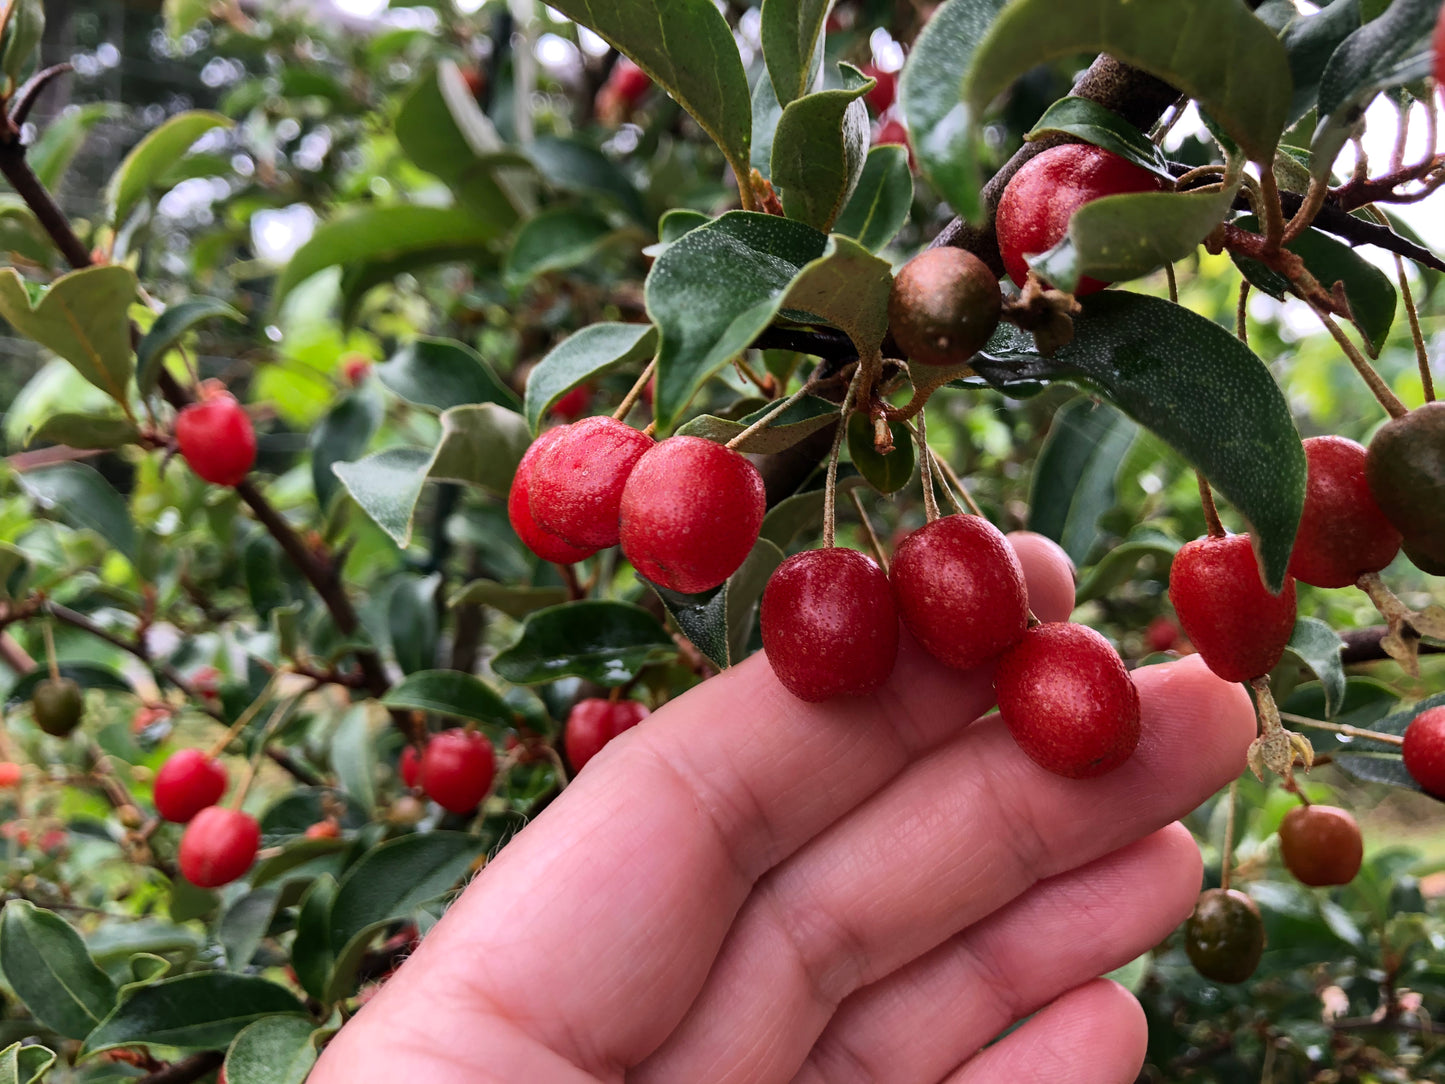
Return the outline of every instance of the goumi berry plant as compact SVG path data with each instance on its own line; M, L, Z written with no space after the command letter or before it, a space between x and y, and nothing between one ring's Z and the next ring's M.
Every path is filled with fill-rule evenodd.
M118 4L0 0L0 302L5 463L0 475L0 1081L300 1084L332 1038L435 926L455 893L570 784L667 719L660 706L761 652L787 703L845 734L860 697L891 705L915 643L924 665L989 674L1001 719L1036 780L1089 792L1152 742L1133 674L1187 654L1252 696L1260 728L1233 784L1188 817L1205 859L1197 909L1166 942L1110 973L1144 1004L1151 1045L1139 1082L1408 1082L1445 1078L1445 470L1445 307L1445 15L1439 0L966 0L551 0L297 5L167 0L160 13L107 22ZM1034 575L1062 552L1078 575ZM107 82L134 63L169 75Z

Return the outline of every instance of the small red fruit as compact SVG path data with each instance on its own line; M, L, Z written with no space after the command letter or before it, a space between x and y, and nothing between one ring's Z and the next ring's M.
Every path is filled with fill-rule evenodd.
M335 839L340 838L341 832L338 823L332 819L327 819L315 823L309 826L304 833L304 838L313 840L326 839Z
M413 744L409 744L403 748L399 762L399 771L404 784L408 789L413 789L419 785L422 750Z
M536 460L528 483L530 513L538 526L573 547L598 549L618 544L620 533L619 517L623 488L635 464L655 444L648 435L608 416L594 416L557 429L557 437L544 448Z
M614 702L601 698L587 698L576 703L569 714L566 725L564 742L568 760L574 772L578 772L610 741L626 730L635 726L651 713L646 706L635 700L621 700Z
M138 736L143 734L157 724L168 719L171 713L168 708L153 706L143 706L133 717L131 723L131 733Z
M620 539L623 553L644 578L672 590L689 594L707 591L722 584L742 564L756 542L767 504L761 474L743 455L720 444L693 436L675 436L654 445L636 462L623 489L620 510Z
M352 387L357 387L369 376L371 369L371 361L363 355L353 354L346 357L342 364L342 371L345 382Z
M1293 578L1287 576L1282 594L1273 596L1263 584L1248 534L1197 539L1183 546L1174 558L1170 573L1169 596L1185 633L1214 673L1228 682L1245 682L1269 673L1279 661L1293 631L1296 617L1296 592Z
M1352 586L1361 574L1379 571L1391 562L1398 552L1403 537L1380 509L1366 479L1366 448L1354 441L1339 436L1320 436L1303 440L1308 466L1307 486L1303 511L1289 567L1290 573L1298 580L1324 589Z
M929 653L950 667L967 670L993 660L1021 640L1027 627L1028 605L1024 576L1018 558L1002 533L986 520L976 515L951 515L930 522L904 539L895 552L890 576L900 615L906 627Z
M585 383L572 389L557 399L550 409L551 415L566 423L575 421L587 413L592 403L592 391Z
M1055 774L1075 779L1090 778L1110 772L1129 758L1138 743L1140 731L1140 705L1137 690L1119 656L1105 638L1087 626L1060 622L1036 625L999 661L994 680L1000 714L1018 745L1038 765Z
M1363 856L1363 842L1358 824L1350 813L1338 807L1315 805L1301 805L1291 810L1284 818L1279 829L1281 857L1289 871L1303 884L1316 887L1348 884L1359 871Z
M1150 652L1167 652L1174 648L1178 641L1179 630L1175 622L1166 615L1158 615L1150 622L1145 631L1145 639Z
M229 392L206 389L202 401L188 405L181 410L175 422L175 435L180 452L194 472L205 481L221 486L235 486L243 480L254 464L257 448L254 428L248 414Z
M630 107L637 106L652 86L652 81L645 71L630 59L623 57L616 64L607 81L617 94L623 103Z
M1445 8L1442 8L1438 19L1433 38L1434 52L1434 78L1438 89L1445 95Z
M891 144L902 145L908 152L910 169L916 170L916 161L905 125L895 116L889 115L881 120L875 127L871 145L876 146Z
M491 744L481 733L452 729L436 734L429 742L420 760L420 783L426 795L449 812L462 814L474 811L490 791L495 771L495 756Z
M1071 217L1082 205L1102 197L1127 193L1163 191L1167 182L1151 172L1107 150L1089 144L1068 144L1048 149L1028 160L1010 179L999 202L996 219L999 248L1006 271L1019 287L1025 283L1029 269L1025 257L1046 252L1066 237ZM1083 276L1074 291L1078 297L1102 290L1108 283Z
M191 676L192 687L208 702L218 703L221 678L221 674L215 667L207 665L199 668Z
M187 823L203 810L217 804L225 792L228 780L225 768L216 760L196 748L178 750L162 765L155 778L153 796L157 811L163 819L175 823Z
M898 76L896 72L884 71L871 62L862 66L861 70L864 75L875 80L877 84L864 95L867 105L875 115L884 114L896 101Z
M898 619L887 577L872 559L853 549L829 548L802 552L786 559L771 576L761 600L760 618L763 648L779 683L800 699L816 703L838 695L869 695L881 687L892 674L898 650Z
M0 788L12 788L18 786L22 778L23 773L21 765L7 761L0 763Z
M530 492L533 475L538 459L562 433L562 429L553 429L542 434L527 450L517 468L508 497L508 516L514 530L523 543L541 559L562 564L571 564L594 555L596 548L575 548L538 526L532 515L530 503Z
M256 819L241 811L212 805L198 813L187 826L182 836L178 854L180 871L187 880L198 887L215 888L232 882L243 876L251 867L259 849L261 836L260 827Z
M1424 710L1411 721L1404 732L1403 753L1405 769L1426 793L1445 801L1445 705Z

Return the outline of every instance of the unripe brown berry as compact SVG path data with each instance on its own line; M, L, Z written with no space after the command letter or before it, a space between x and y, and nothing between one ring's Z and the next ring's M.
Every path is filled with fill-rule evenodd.
M996 275L976 256L966 250L948 245L926 250L907 262L896 275L889 298L889 328L897 344L912 361L941 366L964 364L990 339L1000 319L1002 297Z
M1216 982L1233 984L1247 980L1256 970L1265 946L1265 934L1260 912L1252 899L1239 890L1215 888L1203 893L1185 927L1185 946L1188 957L1201 976Z
M1316 887L1348 884L1359 871L1363 856L1363 842L1358 824L1350 813L1337 807L1317 805L1301 806L1291 810L1284 818L1279 830L1281 856L1287 868L1302 884Z

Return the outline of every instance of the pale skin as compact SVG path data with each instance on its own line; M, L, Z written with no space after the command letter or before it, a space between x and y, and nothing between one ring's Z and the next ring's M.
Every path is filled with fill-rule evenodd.
M1133 996L1099 976L1155 946L1189 914L1201 885L1200 853L1176 820L1239 774L1256 723L1247 693L1214 677L1196 657L1136 672L1144 732L1133 759L1103 778L1076 782L1042 772L1017 749L991 706L990 672L947 671L905 637L894 678L875 696L808 706L790 697L759 655L688 692L612 743L471 884L413 956L326 1049L311 1084L518 1084L702 1084L995 1084L1133 1084L1145 1054L1145 1019ZM1037 536L1014 536L1039 618L1065 620L1074 594L1065 558ZM1002 1041L988 1045L1009 1023L1034 1015Z

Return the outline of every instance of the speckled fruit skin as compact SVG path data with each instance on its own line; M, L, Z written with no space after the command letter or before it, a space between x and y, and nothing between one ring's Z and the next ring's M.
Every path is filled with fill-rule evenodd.
M1023 286L1029 271L1025 256L1045 253L1066 236L1071 216L1082 205L1102 197L1120 194L1166 190L1165 180L1103 148L1084 144L1067 144L1046 150L1026 162L1009 181L999 203L996 221L999 246L1005 268L1016 285ZM1109 283L1083 276L1074 292L1079 297L1102 290Z
M84 714L84 696L79 686L73 679L62 677L57 679L45 678L37 684L32 695L32 713L37 726L46 733L58 737L67 737L80 725Z
M1232 682L1248 681L1266 674L1278 663L1293 631L1296 615L1296 588L1292 577L1288 577L1281 595L1271 595L1263 584L1248 534L1216 538L1201 538L1187 544L1175 555L1170 574L1169 596L1184 631L1211 670L1222 679Z
M199 749L181 749L167 759L155 776L153 796L157 811L162 818L173 823L187 823L204 809L218 803L225 792L228 780L225 767Z
M453 728L437 734L429 741L421 759L419 777L421 786L426 795L449 812L464 814L473 811L489 793L495 771L495 755L490 742L482 734Z
M257 448L254 427L244 408L228 392L210 392L202 402L189 404L180 411L175 422L175 436L181 454L194 473L209 483L224 486L235 486L243 480L254 464Z
M1445 575L1445 402L1435 400L1383 425L1370 442L1366 460L1366 475L1370 489L1383 513L1403 535L1403 549L1414 564L1432 575Z
M889 297L889 320L891 335L912 361L941 366L963 364L988 342L999 321L1003 299L995 274L976 256L961 248L945 246L926 250L908 261L897 273Z
M624 486L620 508L620 540L623 553L642 577L672 590L692 594L718 587L741 565L756 542L767 504L761 474L743 455L712 441L690 436L674 436L653 446L638 460Z
M888 578L870 557L845 547L805 551L786 559L772 575L762 597L760 616L763 649L776 676L787 690L804 701L820 702L839 695L871 695L892 675L898 651L898 619Z
M1338 807L1314 805L1296 807L1285 816L1279 829L1281 857L1292 875L1303 884L1316 887L1348 884L1359 871L1363 857L1363 842L1358 824L1350 813Z
M994 659L1021 640L1027 627L1028 602L1021 564L1002 533L979 515L950 515L933 521L906 537L897 547L889 574L898 610L906 627L928 652L950 667L967 671Z
M251 867L259 849L261 834L258 822L245 812L212 805L199 812L188 824L182 836L178 853L180 871L185 878L198 888L213 888L230 883L242 877Z
M1399 551L1402 536L1379 507L1366 480L1366 449L1355 441L1337 436L1320 436L1303 440L1308 466L1307 487L1303 511L1288 571L1299 581L1325 589L1352 586L1363 573L1376 572L1388 565Z
M529 482L529 508L537 526L573 547L599 549L618 544L620 533L619 517L622 492L634 464L655 444L650 437L624 423L605 416L593 416L557 429L557 435L542 451L535 462Z
M399 771L403 784L410 789L418 786L420 781L420 769L422 752L415 744L409 744L403 748L399 760Z
M1055 774L1076 779L1092 778L1112 771L1131 756L1140 736L1140 704L1137 689L1118 655L1105 638L1087 626L1058 621L1037 625L1026 632L1021 642L1001 657L993 679L1000 713L1016 743L1039 766Z
M1445 801L1445 706L1429 708L1415 717L1405 729L1403 747L1404 766L1411 776L1428 794Z
M540 528L532 516L530 501L530 489L532 476L539 458L561 433L559 428L542 434L526 451L516 470L508 497L508 515L510 523L520 539L531 551L544 560L562 564L571 564L592 556L596 549L574 547Z
M580 771L606 744L626 730L635 726L650 714L646 706L635 700L620 700L615 703L603 698L589 698L578 701L573 707L566 722L564 744L568 760L574 772Z
M1191 962L1200 975L1215 982L1233 984L1246 981L1256 970L1265 946L1265 933L1258 907L1250 897L1237 890L1215 888L1203 893L1185 927L1185 948Z

